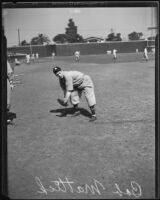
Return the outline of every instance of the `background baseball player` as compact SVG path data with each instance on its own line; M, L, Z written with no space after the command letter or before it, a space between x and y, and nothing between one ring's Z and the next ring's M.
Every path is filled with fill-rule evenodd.
M28 53L26 56L26 60L27 64L30 64L30 55Z
M19 60L16 58L15 59L15 65L20 65L21 64Z
M64 92L64 98L65 99L61 100L61 105L67 106L68 104L68 100L70 99L75 111L74 116L76 116L80 114L79 108L78 107L79 102L80 104L80 99L82 92L84 92L88 105L91 111L91 118L90 120L91 122L96 120L97 119L95 111L96 100L94 90L94 86L90 76L84 74L78 71L64 71L59 67L55 67L53 68L53 72L59 79L60 85Z
M113 49L113 58L114 62L116 62L117 56L116 54L117 50L115 49Z
M39 58L39 54L37 52L36 54L36 59L38 59Z
M146 47L145 46L144 53L143 55L145 60L148 61L148 52Z
M55 52L52 52L52 58L54 61L55 56Z
M75 60L78 61L79 61L80 57L80 51L75 51L75 55L74 53L75 57Z
M31 55L31 59L34 63L35 59L35 54L33 52Z

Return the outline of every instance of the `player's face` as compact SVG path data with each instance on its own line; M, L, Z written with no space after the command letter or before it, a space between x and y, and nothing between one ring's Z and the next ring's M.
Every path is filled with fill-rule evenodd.
M63 78L63 74L62 71L60 71L55 75L58 76L59 78Z

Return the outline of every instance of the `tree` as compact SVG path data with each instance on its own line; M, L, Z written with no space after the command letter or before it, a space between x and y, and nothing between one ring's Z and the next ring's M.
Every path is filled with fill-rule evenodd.
M131 40L140 40L142 38L143 34L142 32L138 32L140 33L133 31L135 32L133 32L129 34L128 35L128 39Z
M77 26L75 26L73 19L69 19L68 28L67 26L65 34L71 36L71 37L75 37L77 34Z
M119 33L117 33L117 34L116 38L117 36L117 41L122 41L121 34Z
M67 26L65 34L60 34L56 35L53 39L54 42L64 43L66 42L73 43L77 42L81 43L79 42L84 42L84 40L82 36L77 33L77 26L75 26L73 19L69 19L68 28Z
M53 38L53 40L54 42L59 43L63 43L67 42L67 39L66 34L59 34L57 35Z
M31 40L31 44L34 45L38 45L49 44L50 43L50 39L48 38L49 37L44 34L40 34L37 36L32 38Z
M84 42L84 40L82 36L77 33L77 26L75 26L75 24L73 20L74 19L69 19L68 27L66 28L66 32L65 33L68 37L68 42L74 43L75 42Z
M114 37L115 37L114 33L109 33L111 34L108 34L106 41L113 41Z
M38 37L33 37L31 40L31 44L34 45L43 45L38 41Z
M108 35L106 41L122 41L121 34L119 33L116 34L116 36L114 32L113 32L109 34Z
M26 40L23 40L20 45L23 46L29 45L29 42L28 44Z

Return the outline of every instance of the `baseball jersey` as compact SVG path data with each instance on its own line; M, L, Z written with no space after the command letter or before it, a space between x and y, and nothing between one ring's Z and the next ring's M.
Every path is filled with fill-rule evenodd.
M79 50L78 52L77 50L75 53L75 56L79 56L80 54Z
M117 50L115 48L113 51L113 55L116 55Z
M73 88L76 87L80 86L83 82L84 78L84 74L78 71L63 71L63 76L65 76L61 79L59 79L60 83L61 86L63 90L71 91L75 89Z

